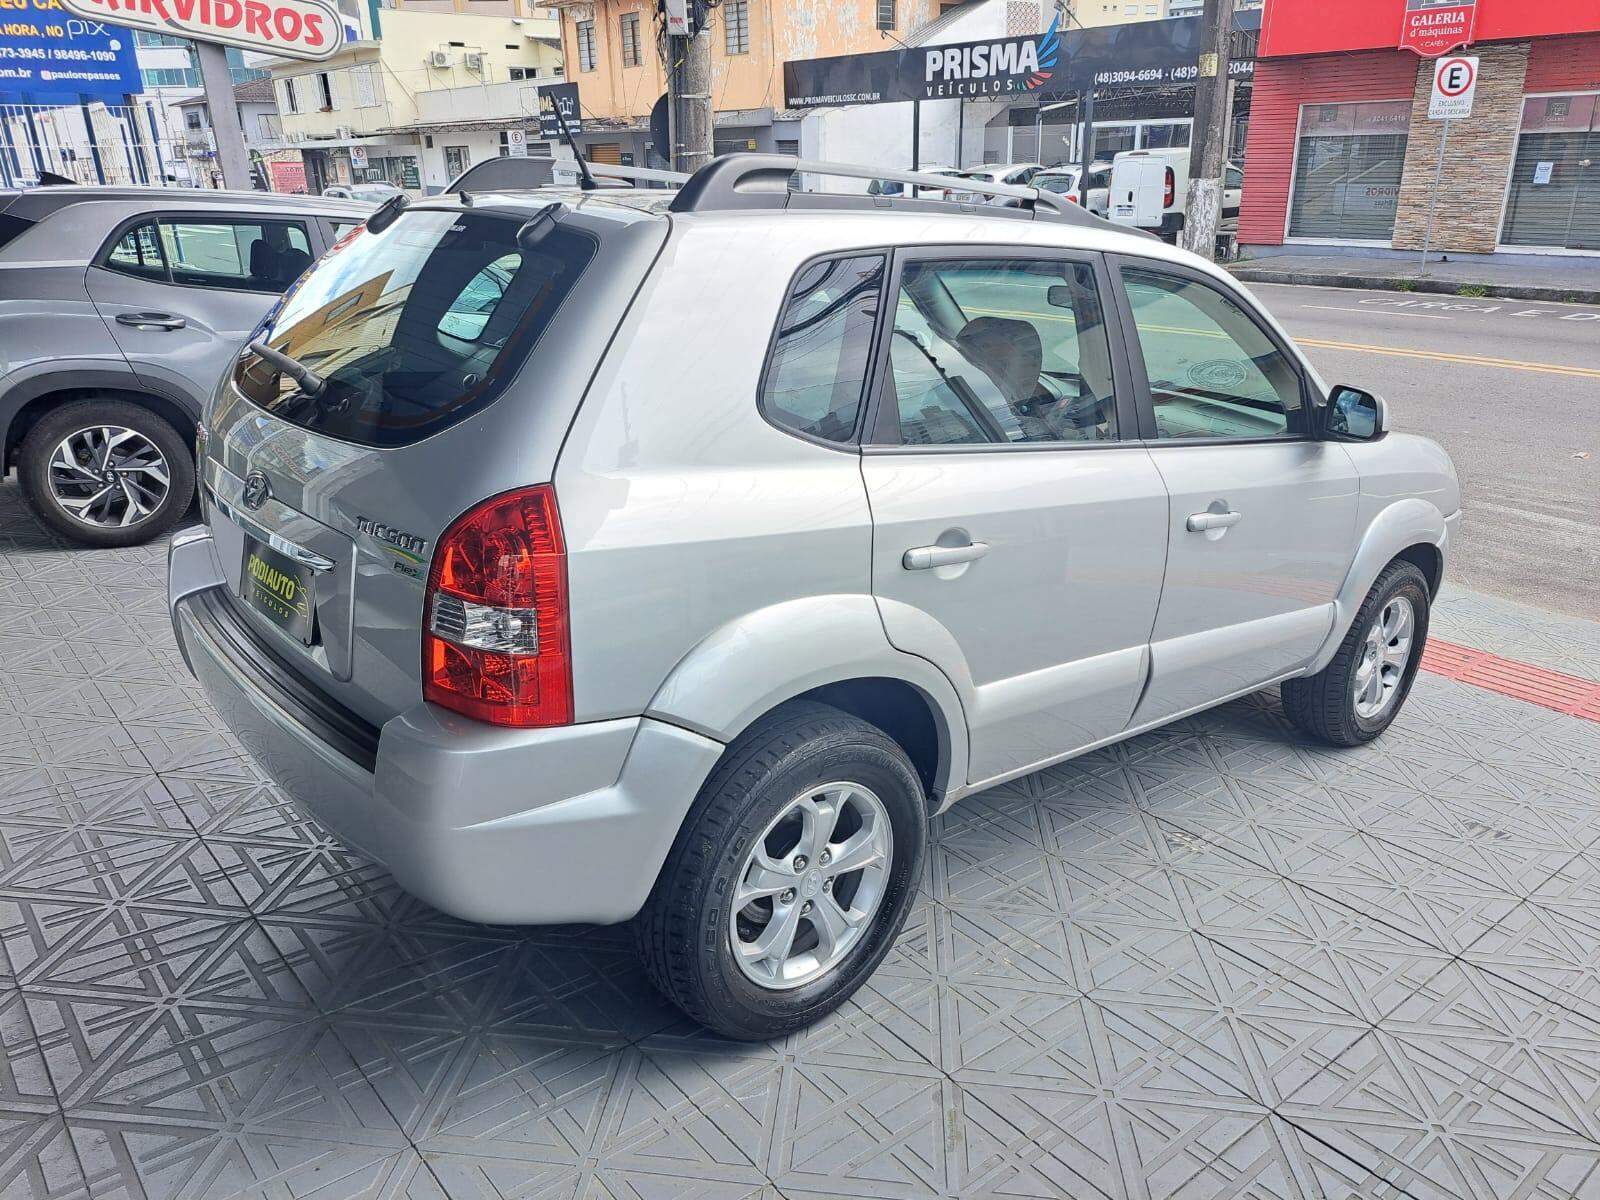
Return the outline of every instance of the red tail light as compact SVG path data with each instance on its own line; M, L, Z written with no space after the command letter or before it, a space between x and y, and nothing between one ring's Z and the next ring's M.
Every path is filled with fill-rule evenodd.
M1175 174L1173 168L1167 167L1165 171L1164 208L1171 208L1175 200Z
M554 491L546 484L502 494L468 511L447 530L436 549L427 586L423 640L423 693L426 700L479 720L507 726L534 727L569 724L574 719L565 548Z

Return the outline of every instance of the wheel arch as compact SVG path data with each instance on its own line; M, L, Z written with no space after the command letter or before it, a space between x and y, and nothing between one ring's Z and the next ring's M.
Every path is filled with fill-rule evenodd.
M28 432L48 413L66 404L82 400L103 400L130 403L149 409L175 428L187 443L193 443L198 417L187 405L159 392L144 388L126 377L109 376L110 382L96 382L76 374L71 382L59 376L32 381L7 395L9 414L0 414L5 421L4 436L0 440L0 477L15 466L16 454Z
M1428 582L1430 599L1438 594L1449 549L1449 528L1438 508L1426 500L1410 496L1388 505L1369 523L1334 603L1334 619L1327 639L1306 668L1305 674L1316 674L1331 662L1366 596L1381 572L1398 559L1417 565Z
M678 724L728 744L766 715L799 700L815 700L838 707L883 730L905 749L923 780L931 808L939 807L950 790L966 781L968 747L965 717L953 685L931 662L895 649L887 640L872 596L834 595L787 601L738 618L706 637L677 664L652 700L646 715Z

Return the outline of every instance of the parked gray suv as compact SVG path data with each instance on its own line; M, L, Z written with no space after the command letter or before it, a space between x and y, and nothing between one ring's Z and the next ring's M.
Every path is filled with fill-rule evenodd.
M165 533L189 510L195 492L191 445L197 416L222 371L279 297L313 260L372 211L371 204L259 193L61 185L19 192L0 190L0 477L15 468L30 505L46 524L69 539L95 546L127 546Z
M295 802L445 913L495 923L633 922L645 961L662 990L698 1021L735 1038L769 1037L839 1005L889 952L921 879L928 818L964 796L1272 684L1301 728L1346 747L1376 737L1399 711L1415 674L1461 507L1455 470L1436 444L1388 429L1383 403L1359 389L1324 385L1284 332L1229 276L1198 259L1031 190L985 184L1020 208L788 192L791 172L881 177L881 170L732 155L667 191L470 191L386 209L311 272L222 381L203 421L203 525L173 538L169 604L183 655L228 725Z

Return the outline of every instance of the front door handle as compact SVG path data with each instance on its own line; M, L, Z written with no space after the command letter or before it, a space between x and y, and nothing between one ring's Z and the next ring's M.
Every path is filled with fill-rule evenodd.
M119 313L115 319L120 324L143 330L171 331L184 329L187 323L184 317L171 314L155 312Z
M1220 512L1205 512L1192 515L1187 519L1187 529L1191 532L1204 532L1232 527L1242 520L1243 514L1235 511Z
M989 544L981 542L973 542L966 545L950 547L936 545L908 549L903 555L902 564L906 570L925 570L975 561L985 556L989 550Z

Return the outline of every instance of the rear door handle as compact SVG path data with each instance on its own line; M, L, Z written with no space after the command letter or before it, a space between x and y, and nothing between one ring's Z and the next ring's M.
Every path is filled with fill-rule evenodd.
M1243 514L1235 511L1218 513L1207 512L1191 515L1187 520L1187 529L1191 532L1203 532L1232 527L1242 520Z
M115 319L120 324L138 329L167 331L184 329L186 325L185 318L171 314L155 312L119 313Z
M989 552L989 544L981 542L973 542L963 546L948 547L936 545L908 549L903 555L902 564L906 570L926 570L943 566L962 564L978 560Z

